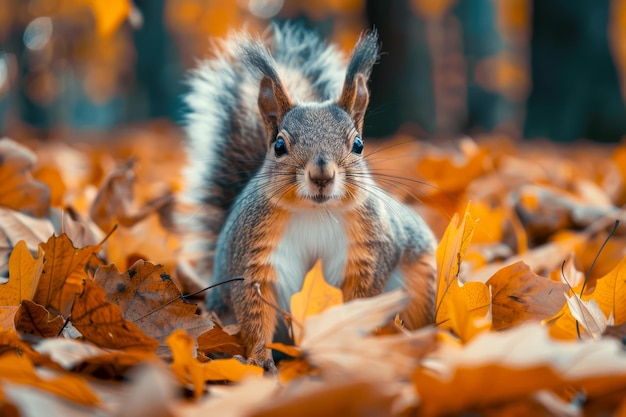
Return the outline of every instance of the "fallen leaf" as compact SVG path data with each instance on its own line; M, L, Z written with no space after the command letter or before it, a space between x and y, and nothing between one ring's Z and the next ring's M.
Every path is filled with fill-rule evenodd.
M437 322L441 322L440 316L446 316L445 311L447 307L443 302L444 297L449 287L454 281L458 279L461 262L471 241L476 222L472 219L468 210L466 210L462 221L459 222L459 216L456 212L451 220L439 244L436 252L438 284L437 289Z
M74 245L81 247L89 245L94 245L102 242L105 237L105 233L87 216L82 215L70 206L65 206L63 210L57 209L52 209L50 217L57 226L61 233L65 233Z
M245 350L240 339L234 335L227 333L218 323L214 323L214 327L197 337L198 351L206 355L219 353L234 356L236 355L245 356Z
M49 238L54 232L53 224L47 219L38 219L10 209L0 207L0 271L5 277L8 266L8 262L9 256L17 242L24 240L31 253L37 253L39 244Z
M161 346L165 346L165 340L175 329L182 329L192 336L197 337L209 330L213 327L213 322L204 316L197 314L198 308L196 304L186 302L175 284L162 266L139 260L126 273L120 273L114 264L99 268L93 280L106 291L106 297L107 301L119 306L125 319L133 323L147 335L159 340Z
M626 355L617 341L607 339L594 342L579 341L574 343L556 341L550 338L546 327L536 324L527 324L502 332L484 332L464 346L445 344L422 361L422 365L415 370L413 381L421 401L419 413L426 416L455 414L463 410L476 410L491 404L497 404L523 398L540 390L574 386L592 396L596 396L611 383L615 390L626 385Z
M59 315L51 315L44 307L29 300L23 300L15 315L15 328L18 332L46 338L58 336L64 326L65 320Z
M107 354L107 351L90 343L73 339L61 338L52 338L42 340L33 347L36 351L44 355L48 355L53 362L59 365L66 370L72 370L78 364L91 357Z
M145 350L106 350L84 341L64 338L56 338L52 339L44 339L35 346L36 351L49 357L51 361L65 369L78 373L96 376L100 379L118 380L127 377L130 370L139 364L157 361L157 356Z
M9 279L7 283L0 286L0 305L8 306L13 305L19 305L22 300L30 300L32 299L42 273L44 260L43 251L39 247L39 254L37 259L32 258L25 241L21 240L15 246L11 254L9 261Z
M483 201L476 201L467 207L471 219L476 219L477 226L475 228L471 239L472 243L488 243L501 241L504 231L504 227L507 221L506 217L507 215L505 207L502 205L493 206Z
M41 217L48 213L50 205L50 191L46 185L33 179L30 172L36 160L35 155L28 149L22 145L8 138L0 138L0 206L31 214L37 217Z
M241 417L245 417L256 411L259 407L264 405L273 400L280 389L274 380L267 378L247 378L237 384L226 386L215 386L211 387L211 395L203 397L194 404L187 402L180 403L177 408L177 416L186 417L222 416Z
M176 391L177 386L170 372L164 367L153 364L144 364L133 370L127 377L130 382L130 387L124 391L124 395L122 400L123 406L121 407L115 417L181 417L178 409L175 405Z
M568 306L572 316L576 321L594 340L598 340L600 336L604 333L608 325L613 325L613 317L612 315L607 318L602 310L595 301L594 299L582 300L580 296L575 294L569 297L566 295Z
M158 347L158 341L145 335L135 324L124 319L118 306L107 301L105 291L92 281L86 280L83 292L75 301L71 312L71 319L73 324L87 340L96 345L105 348L124 350L132 349L152 352Z
M136 179L134 168L136 161L131 160L112 171L105 179L94 201L90 211L91 216L95 223L103 230L109 230L117 223L127 227L132 227L144 219L151 214L156 213L164 206L171 203L172 197L169 193L149 201L139 209L135 209L134 187Z
M65 317L69 315L75 296L81 293L87 276L85 269L92 254L101 250L101 246L97 245L77 249L65 234L58 236L51 236L46 243L40 245L44 252L44 267L32 301L49 309L53 309Z
M384 385L371 381L362 381L357 379L349 382L324 384L323 386L318 386L302 394L279 398L275 401L263 403L249 415L256 417L287 417L297 415L303 417L327 416L358 417L366 415L377 416L395 416L393 404L398 396L386 389Z
M469 282L461 283L458 278L461 264L472 238L477 221L473 220L469 210L469 203L461 222L456 213L449 224L436 252L438 281L436 312L436 323L443 328L451 329L463 340L469 340L481 331L488 330L491 326L491 294L489 288L481 282Z
M608 215L620 216L618 209L611 204L607 205L604 200L585 201L578 196L570 192L554 186L529 184L519 188L515 193L516 209L522 221L531 234L541 237L548 236L556 231L574 227L585 227Z
M551 317L557 313L564 304L562 295L567 289L567 285L544 278L536 274L524 262L520 261L503 268L491 277L486 284L491 287L492 297L493 330L499 330L517 325L530 320L541 320Z
M245 377L254 375L259 376L263 376L263 368L255 365L243 364L236 359L223 359L213 360L207 363L200 363L196 358L196 348L194 339L186 334L184 330L175 330L171 335L167 337L167 342L172 351L173 359L170 367L174 374L178 377L180 381L187 384L191 384L196 398L202 394L206 381L238 381Z
M357 376L368 379L390 380L407 372L415 366L421 356L432 349L435 339L435 332L433 326L418 331L386 336L372 336L375 330L389 322L399 311L403 310L408 299L405 293L398 289L375 297L352 300L344 304L329 308L319 315L310 316L304 321L303 338L300 347L293 347L275 343L268 346L294 357L306 359L312 374L318 374L326 381L338 381ZM286 380L300 375L282 367L285 373L280 376ZM388 356L390 351L394 352L393 357ZM299 369L307 369L303 365Z
M596 286L590 297L595 300L604 313L605 317L612 316L616 326L626 322L626 256L611 272L596 281Z
M0 329L11 330L15 330L14 322L16 313L20 306L0 306Z
M302 324L308 316L319 314L329 308L343 303L343 294L341 290L330 285L324 279L321 259L318 259L313 268L306 274L301 291L292 295L290 305L291 318L293 319L293 336L295 344L299 345L302 335Z
M440 315L441 322L437 322L438 326L444 329L450 329L463 341L469 341L481 332L492 329L492 296L490 287L480 282L469 282L461 283L457 280L453 280L455 281L448 287L448 291L444 297L443 303L448 306L443 311L449 315Z
M29 344L21 340L15 330L4 328L0 330L0 357L8 352L18 353L19 355L27 358L33 362L37 362L40 357L40 354L31 348Z
M45 390L73 402L84 405L94 405L100 403L100 399L93 393L85 381L79 376L68 374L63 374L50 378L43 378L39 376L35 368L29 359L14 352L8 352L0 356L0 379L4 379L16 383L30 386Z

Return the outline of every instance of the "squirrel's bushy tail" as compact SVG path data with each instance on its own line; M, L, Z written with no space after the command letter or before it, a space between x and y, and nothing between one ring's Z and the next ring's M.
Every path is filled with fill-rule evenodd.
M181 227L197 237L185 240L184 252L202 254L191 258L202 259L198 269L204 275L211 275L216 240L235 199L262 165L268 147L266 131L257 106L260 79L264 76L278 77L295 102L337 100L345 80L352 82L357 73L362 72L367 77L377 57L378 46L375 32L361 39L361 47L354 52L347 70L345 57L334 47L327 44L315 33L293 24L274 25L269 36L254 38L246 34L236 34L217 46L216 57L202 62L189 78L190 92L185 99L189 110L186 126L188 141L187 146L190 165L186 173L187 185L186 200L197 208L193 216L182 221Z

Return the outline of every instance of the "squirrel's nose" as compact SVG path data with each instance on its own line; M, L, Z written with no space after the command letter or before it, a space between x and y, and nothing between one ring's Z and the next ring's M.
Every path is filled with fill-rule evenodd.
M309 178L312 183L321 188L323 188L328 185L332 183L334 181L335 175L334 171L333 170L332 175L322 173L318 173L314 175L313 176L310 172L309 174Z

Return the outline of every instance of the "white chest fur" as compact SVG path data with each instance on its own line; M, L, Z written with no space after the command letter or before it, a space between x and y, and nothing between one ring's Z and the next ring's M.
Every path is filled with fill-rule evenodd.
M270 260L278 275L277 298L280 307L288 311L292 294L301 290L305 275L318 259L322 259L324 275L327 282L332 285L338 287L342 281L347 257L348 241L344 227L344 214L325 210L303 210L292 213L283 237L272 254Z

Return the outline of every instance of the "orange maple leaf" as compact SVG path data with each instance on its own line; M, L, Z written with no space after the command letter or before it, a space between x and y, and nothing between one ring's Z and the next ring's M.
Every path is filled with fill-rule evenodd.
M80 249L75 248L65 233L59 236L51 236L47 242L40 245L44 252L44 267L33 298L34 302L59 313L65 317L68 317L75 296L82 291L87 274L85 270L91 256L101 250L101 245L86 246Z

